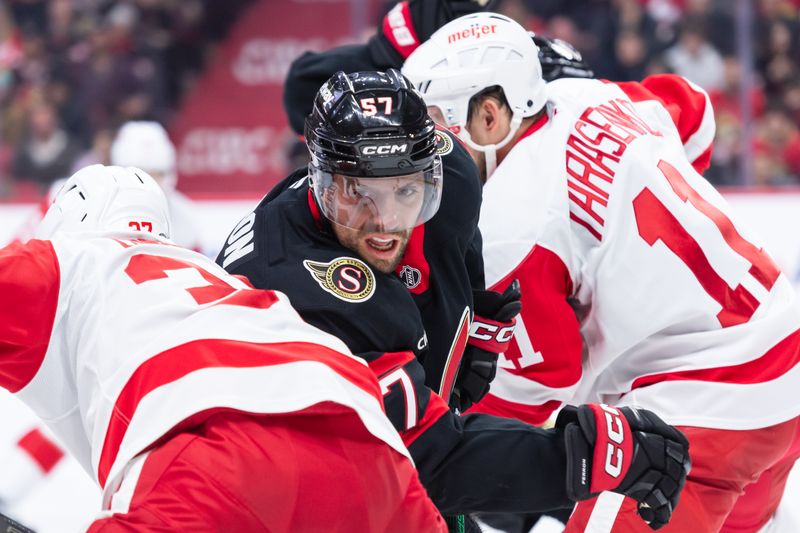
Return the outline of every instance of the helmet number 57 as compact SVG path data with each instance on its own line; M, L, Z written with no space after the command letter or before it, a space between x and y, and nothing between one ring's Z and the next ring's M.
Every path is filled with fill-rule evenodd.
M360 104L365 116L372 116L378 114L378 106L382 106L383 114L388 115L392 113L393 105L393 99L389 96L380 97L374 98L373 97L360 99Z

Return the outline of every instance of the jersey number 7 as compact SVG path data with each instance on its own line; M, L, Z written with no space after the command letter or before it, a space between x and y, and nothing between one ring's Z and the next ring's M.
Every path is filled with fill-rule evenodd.
M639 235L652 247L658 239L689 268L705 291L723 307L716 317L724 328L749 321L760 303L741 283L733 288L715 271L701 247L695 239L650 189L645 188L634 200L633 205ZM780 270L766 252L743 238L737 231L730 220L723 212L703 198L688 183L676 168L663 160L658 163L658 168L667 180L673 191L683 202L687 202L713 222L730 248L751 264L749 272L766 290L770 290L780 274Z

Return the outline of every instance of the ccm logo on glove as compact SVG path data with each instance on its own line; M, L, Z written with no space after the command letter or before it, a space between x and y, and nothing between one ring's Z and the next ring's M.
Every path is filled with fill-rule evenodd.
M594 449L593 463L595 466L592 475L592 486L590 491L594 493L615 488L619 483L619 477L628 470L632 458L633 446L630 429L626 420L616 408L603 404L592 404L588 406L594 411L595 419L602 427L597 427L597 435L598 441Z
M501 322L476 316L470 327L470 343L488 351L496 353L501 353L505 351L513 336L516 324L516 319L513 319L509 322Z

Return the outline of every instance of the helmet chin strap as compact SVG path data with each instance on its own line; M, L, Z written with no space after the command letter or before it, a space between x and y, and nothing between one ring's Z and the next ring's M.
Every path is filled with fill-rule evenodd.
M511 141L518 129L523 119L521 111L515 111L512 116L509 126L509 133L499 142L494 144L482 145L478 144L473 140L465 127L461 128L458 135L460 139L471 148L485 154L486 175L487 179L492 175L497 166L497 150L501 149Z

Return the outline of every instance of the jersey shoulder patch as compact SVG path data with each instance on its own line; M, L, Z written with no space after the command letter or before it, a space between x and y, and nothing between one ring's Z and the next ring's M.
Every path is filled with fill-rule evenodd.
M303 265L312 276L322 289L341 300L352 303L360 303L369 300L375 292L375 277L369 266L364 262L355 258L342 256L327 262L312 261L307 259L303 261Z
M452 152L454 144L453 139L447 134L442 131L437 129L434 134L436 145L436 151L437 155L442 156L446 155Z

